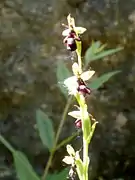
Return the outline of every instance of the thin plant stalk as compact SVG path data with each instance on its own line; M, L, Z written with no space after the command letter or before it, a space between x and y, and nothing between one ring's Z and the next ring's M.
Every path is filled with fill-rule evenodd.
M88 180L88 168L89 164L88 159L88 150L89 144L87 140L84 136L84 132L85 133L83 130L83 164L85 168L84 169L83 180ZM85 99L84 97L82 101L78 101L78 102L80 106L81 117L82 123L82 127L83 127L85 126L84 121L85 121L84 117L85 119L84 112L84 105L86 105ZM82 63L80 63L80 61L82 62L81 56L81 52L80 53L78 49L77 53L78 59L78 64L80 64L81 71L82 73ZM85 130L85 128L82 129ZM81 51L81 47L80 50Z
M59 127L58 128L56 135L54 146L54 147L50 154L47 164L42 177L42 180L45 180L48 173L49 169L51 165L54 154L57 149L57 145L61 131L62 131L62 128L65 122L68 111L70 106L72 102L72 97L71 95L67 102L63 112Z

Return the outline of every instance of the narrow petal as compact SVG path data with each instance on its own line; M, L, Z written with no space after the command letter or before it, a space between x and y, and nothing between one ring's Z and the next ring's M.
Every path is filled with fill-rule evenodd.
M77 34L83 34L86 30L86 28L82 27L75 27L74 29L76 33L77 31Z
M71 17L71 15L70 13L67 17L67 21L68 21L69 28L73 28L73 30L75 26L75 22L74 18Z
M73 63L72 68L74 74L77 78L79 75L79 67L78 63L74 62L76 63Z
M78 85L76 76L73 76L68 78L64 81L64 85L68 88L69 92L69 94L73 94L73 95L77 93L77 91Z
M63 160L62 161L69 165L72 165L74 162L74 158L71 156L65 156Z
M81 74L81 78L85 81L89 80L95 73L95 71L93 70L88 70L90 71L86 71Z
M80 112L81 111L74 111L70 112L67 114L77 119L79 119L81 117Z
M66 29L62 32L62 36L68 36L71 30L70 29Z

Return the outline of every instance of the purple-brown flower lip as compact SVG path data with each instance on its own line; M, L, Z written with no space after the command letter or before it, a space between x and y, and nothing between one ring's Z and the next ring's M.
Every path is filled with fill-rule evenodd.
M64 85L66 85L69 91L69 95L70 94L76 95L78 92L83 94L86 95L91 93L91 91L89 87L88 88L85 82L86 81L87 81L94 75L95 71L91 70L86 71L80 74L79 73L79 67L77 63L74 63L72 67L73 71L73 72L75 76L72 76L68 78L64 81Z
M81 119L77 119L75 122L76 129L77 128L79 129L82 128L82 124Z
M85 85L80 85L80 87L79 85L77 89L79 93L85 96L88 94L89 96L91 92L90 88L89 88Z

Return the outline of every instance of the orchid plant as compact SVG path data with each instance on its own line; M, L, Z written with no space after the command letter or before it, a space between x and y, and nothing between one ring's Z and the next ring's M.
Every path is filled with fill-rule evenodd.
M75 97L77 101L79 106L77 111L73 111L68 113L68 115L69 115L76 119L75 123L77 127L82 129L83 135L83 159L80 158L79 151L75 151L73 147L71 145L67 145L67 151L69 155L70 156L66 156L63 160L64 162L71 165L71 168L69 172L69 176L72 177L73 175L73 166L77 173L80 180L88 180L88 169L90 160L89 159L88 151L89 145L95 129L97 122L98 121L92 121L90 113L89 114L88 109L86 101L87 96L91 94L91 91L89 87L87 87L86 81L88 81L95 73L95 71L90 69L91 70L85 71L83 72L82 60L81 55L81 41L75 40L76 46L77 62L74 62L72 66L72 71L74 75L74 76L67 78L64 82L64 83L68 90L69 94L74 96ZM68 28L69 33L70 31L74 32L75 36L75 37L79 38L79 35L85 32L86 30L85 28L81 27L76 27L74 18L69 14L67 18L69 30ZM67 37L72 38L70 35ZM61 34L65 34L65 31Z

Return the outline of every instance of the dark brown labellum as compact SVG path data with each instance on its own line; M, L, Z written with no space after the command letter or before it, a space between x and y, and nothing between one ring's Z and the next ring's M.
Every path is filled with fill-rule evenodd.
M86 87L86 85L80 85L77 90L79 91L77 92L79 92L85 96L87 94L91 95L90 94L91 92L90 88Z
M77 119L75 122L75 126L79 129L82 128L82 124L81 119Z
M74 30L70 30L72 31L69 31L69 33L63 41L66 45L67 46L67 50L74 51L77 49L76 40L79 41L80 41L80 38L76 36L76 34Z
M67 50L74 51L77 49L77 46L74 38L68 38L67 41Z

